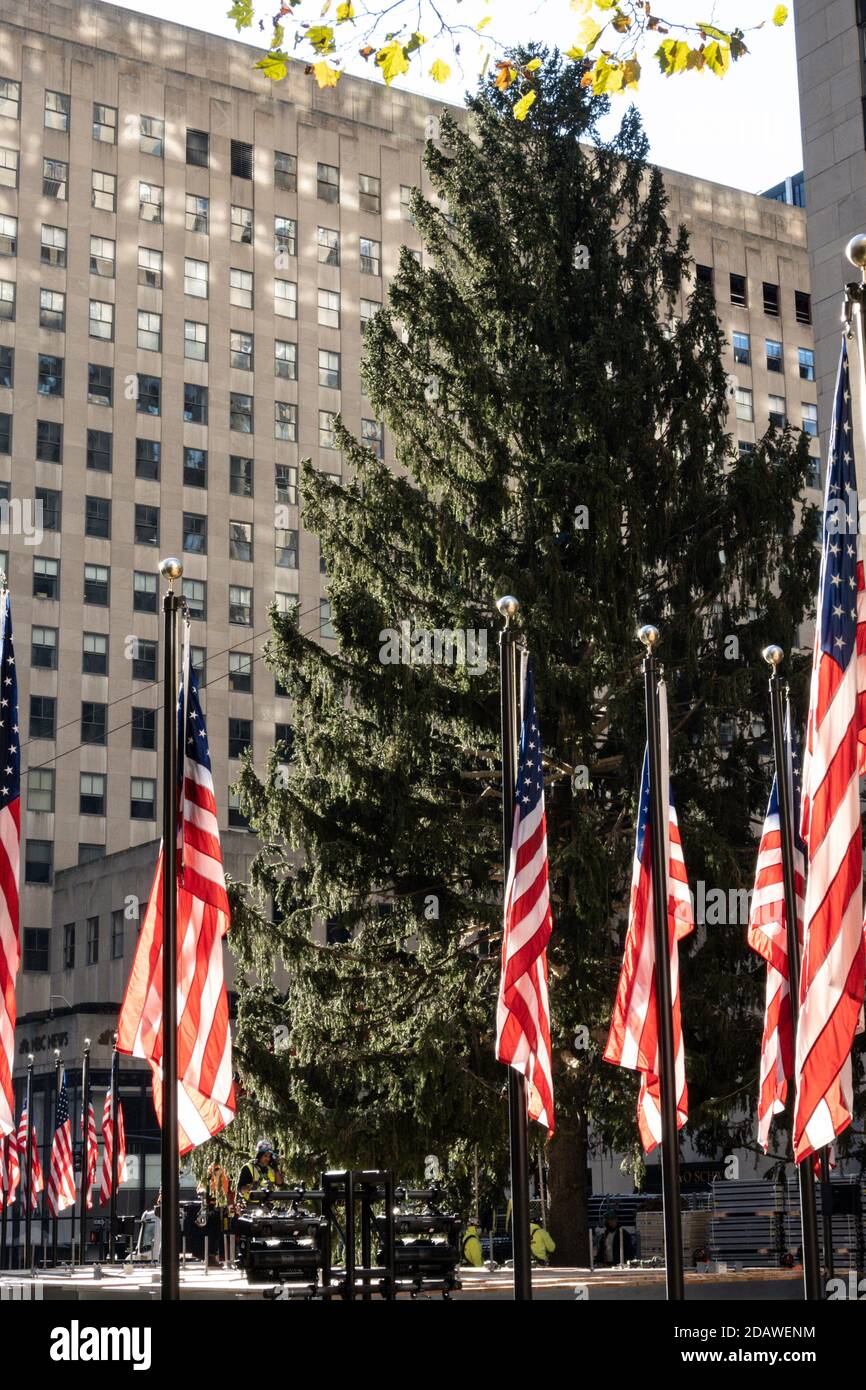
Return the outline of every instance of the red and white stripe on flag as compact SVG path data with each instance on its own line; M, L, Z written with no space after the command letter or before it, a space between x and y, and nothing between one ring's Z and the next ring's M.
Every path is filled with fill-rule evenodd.
M184 653L184 679L178 713L180 760L177 917L178 1139L181 1154L212 1137L234 1118L236 1107L231 1060L231 1041L223 965L223 938L230 924L212 774L204 718L200 705L197 680L190 662L188 629ZM161 845L156 871L119 1019L117 1050L149 1060L151 1067L155 1110L162 1123L162 958L163 936L162 899L164 849Z
M658 1005L656 979L656 959L653 921L652 842L650 823L650 790L648 749L643 762L628 927L619 982L604 1060L642 1073L637 1113L642 1145L650 1153L662 1140ZM666 812L664 830L668 873L666 888L669 955L678 1129L688 1121L688 1100L680 1003L678 943L694 928L693 911L677 818L670 789L666 684L659 682L662 782Z
M104 1105L102 1123L103 1153L99 1198L100 1206L108 1203L111 1197L114 1135L114 1128L112 1114L112 1090L106 1093ZM117 1120L118 1142L117 1167L117 1188L126 1180L126 1150L125 1129L122 1103L118 1100Z
M850 1124L853 1110L851 1047L862 1022L866 959L863 934L862 851L859 774L863 771L866 736L866 597L860 539L852 406L847 347L843 337L836 387L825 490L822 552L803 780L802 838L806 843L808 868L804 912L804 937L795 1066L797 1086L794 1122L794 1149L797 1162L830 1143Z
M43 1174L40 1161L35 1126L30 1126L30 1132L32 1171L31 1189L28 1195L31 1209L35 1211L38 1205L38 1195L43 1191L44 1185ZM26 1185L27 1175L27 1143L28 1113L26 1107L20 1115L17 1137L17 1146L22 1188Z
M554 1132L554 1116L547 961L546 952L552 928L548 880L548 865L541 740L535 711L534 680L531 665L523 663L521 733L516 781L510 862L505 894L500 984L497 1008L496 1058L526 1076L528 1115Z
M7 590L0 590L0 676L2 683L0 694L0 768L5 769L0 782L0 1137L15 1133L13 1076L16 1017L16 978L20 961L19 938L20 791L20 749L17 680L14 654L10 597Z
M17 1143L17 1132L14 1131L0 1139L0 1196L2 1200L0 1206L4 1205L9 1206L15 1199L20 1180L20 1167Z

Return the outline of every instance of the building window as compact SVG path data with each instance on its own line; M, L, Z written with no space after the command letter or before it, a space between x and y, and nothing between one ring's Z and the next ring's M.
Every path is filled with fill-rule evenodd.
M279 258L281 256L297 256L297 223L295 219L283 216L276 216L274 225L275 231L275 252L277 268L282 268Z
M2 78L0 82L0 117L5 117L14 120L20 120L20 82L14 79Z
M111 433L103 431L88 429L87 434L87 451L86 460L87 468L97 471L110 472L112 467L112 446L113 438Z
M812 319L811 294L801 291L795 291L795 313L797 322L804 325L811 325Z
M37 486L33 491L43 530L59 532L61 528L62 495L60 490Z
M283 379L297 381L298 377L297 370L297 347L295 343L283 340L275 340L275 351L274 370L275 376Z
M318 263L338 267L340 263L340 236L338 231L318 226L317 234L318 254Z
M108 302L91 300L89 307L89 333L90 337L113 342L114 330L114 305Z
M184 356L188 359L206 362L208 358L208 324L186 320L184 326Z
M4 186L16 190L18 186L19 162L20 156L17 150L6 148L0 148L0 187Z
M253 434L253 397L249 394L230 392L230 429L235 432Z
M238 718L228 718L228 755L230 759L240 759L248 749L252 748L252 722L246 719Z
M249 829L249 823L247 818L243 813L240 807L240 796L238 791L229 787L228 796L228 823L230 828L245 829Z
M252 209L232 204L231 209L230 240L242 244L252 244L253 238L253 216Z
M247 653L229 652L229 688L238 693L252 693L252 655Z
M362 273L377 276L381 275L381 244L377 241L361 237L360 242L360 268Z
M278 613L283 616L290 616L297 618L299 600L297 595L277 590L274 596L274 602Z
M55 720L56 702L55 697L30 695L29 734L30 739L38 739L53 740L55 736Z
M799 371L800 379L812 382L815 380L815 369L814 350L803 348L798 348Z
M379 178L370 175L359 174L359 207L361 211L375 215L379 215L381 211L381 190Z
M818 433L818 425L817 406L813 404L802 403L802 428L804 433L813 437L816 437Z
M157 352L161 352L161 332L162 318L161 314L142 310L138 310L138 323L137 340L139 349Z
M0 321L12 322L15 320L16 286L14 282L8 281L0 281Z
M65 269L67 265L67 233L65 228L56 227L48 224L43 224L41 230L41 244L40 257L42 263L56 268Z
M56 356L38 355L37 393L41 395L63 397L64 369L64 358Z
M188 232L207 236L209 232L209 198L205 196L187 193L185 203L185 225Z
M51 884L53 877L53 841L27 839L25 857L25 882L42 885Z
M298 569L298 531L277 527L275 531L275 564L277 567Z
M138 681L155 682L157 678L158 651L156 641L145 640L136 638L133 647L132 670L132 679Z
M253 179L253 145L232 139L230 155L232 176L249 180Z
M297 283L279 279L275 279L275 301L274 310L275 314L297 320L298 315L297 308Z
M14 348L0 345L0 388L11 388L13 385L14 371Z
M380 310L381 306L380 302L364 298L360 298L360 328L362 334L376 313Z
M141 221L154 224L161 224L163 220L163 187L142 181L139 184L139 217Z
M44 105L44 128L57 130L63 133L69 133L70 115L70 94L52 91L46 91Z
M117 109L100 103L93 103L92 136L95 141L111 144L117 144Z
M134 539L136 544L155 547L159 545L159 533L160 511L158 506L146 504L134 504Z
M49 971L49 958L50 930L45 928L34 928L24 927L23 934L22 966L25 972L34 973L44 973ZM29 882L42 882L47 880L31 878Z
M90 674L104 676L108 675L108 639L105 634L85 632L83 636L82 661L82 669L85 674Z
M207 488L208 455L206 450L186 446L184 450L183 471L183 486L202 488Z
M84 571L84 603L96 606L108 606L110 594L110 569L106 566L85 564Z
M252 614L253 592L251 587L232 585L229 588L229 622L233 625L252 626Z
M31 637L31 663L34 668L57 670L57 644L58 636L57 629L53 627L33 626Z
M124 909L116 909L111 912L111 942L110 947L112 959L122 959L124 952Z
M136 476L143 479L158 480L160 471L160 457L161 447L159 441L137 438L136 443Z
M297 442L297 406L292 403L275 401L275 419L274 434L276 439L292 442Z
M91 204L93 208L112 213L116 212L116 176L103 171L93 170L91 178Z
M43 196L60 201L66 201L68 194L68 163L62 160L43 158Z
M107 727L107 705L100 702L82 701L81 710L81 743L105 745L106 741Z
M732 305L743 307L747 307L747 281L745 276L732 273L730 275L730 297Z
M191 258L185 258L184 267L184 291L187 295L204 299L208 298L209 285L208 262Z
M208 418L208 388L194 383L184 383L184 395L183 418L186 423L206 425Z
M763 282L763 305L764 313L770 316L779 317L779 290L778 285L767 282Z
M8 413L0 413L0 454L7 455L11 454L12 426L12 416Z
M747 388L737 388L736 393L736 415L739 420L746 421L753 421L754 417L753 410L753 395L751 390Z
M27 809L32 812L43 813L50 813L54 811L54 770L50 768L35 768L28 771L27 786Z
M206 655L206 648L192 645L190 647L190 661L191 667L196 673L201 686L205 685Z
M277 463L275 467L275 501L283 505L298 506L298 468L294 465Z
M161 378L153 375L137 373L136 411L140 413L156 416L161 415Z
M139 707L133 707L131 725L131 744L132 748L151 751L156 749L156 710Z
M102 843L84 842L79 842L78 849L78 864L80 865L92 862L105 856L105 845Z
M194 620L206 621L206 581L183 578L182 583L182 596L186 600L190 618Z
M105 816L105 787L106 779L104 774L80 773L79 814Z
M134 611L150 613L156 613L158 606L158 588L156 575L149 572L143 572L135 571L133 575L133 605Z
M783 429L786 423L786 411L785 398L781 396L771 394L769 397L769 419L770 423L774 428Z
M116 243L112 239L95 236L90 237L90 273L103 278L115 278Z
M99 957L99 916L86 918L86 962L88 966L98 963Z
M253 308L253 273L235 268L230 268L230 303L235 306L249 309Z
M734 332L732 337L734 362L740 365L747 366L751 365L750 339L748 334Z
M384 459L384 432L382 422L369 419L362 419L362 442L380 459Z
M331 605L329 601L325 599L320 599L320 617L319 630L322 637L328 639L335 639L336 635L331 620Z
M17 253L18 221L16 216L5 214L0 216L0 256L14 257Z
M319 162L317 166L317 197L326 202L334 204L339 202L339 167Z
M334 412L320 410L318 414L319 421L318 434L319 447L326 449L336 449L337 445L336 439L335 416Z
M768 372L782 373L784 371L783 350L782 343L774 340L766 340L766 366Z
M231 559L247 562L252 562L253 556L253 532L252 523L229 520L229 553Z
M164 120L146 115L141 115L139 125L139 152L160 158L164 156Z
M87 496L85 500L85 535L98 538L110 539L111 527L111 504L110 499L101 497Z
M252 458L240 456L230 456L230 492L234 495L249 497L253 496L253 472L254 462Z
M75 923L66 923L63 928L63 961L64 969L69 970L73 970L75 963L75 942L76 930Z
M92 404L111 408L113 397L113 368L91 363L88 367L88 402Z
M695 270L695 279L697 283L707 286L712 292L714 286L714 274L713 267L696 263Z
M62 445L63 439L62 424L57 422L37 420L36 458L40 460L58 464L62 462Z
M297 159L295 155L280 151L276 151L274 157L274 184L276 188L291 192L296 191L297 185Z
M322 289L318 289L318 323L323 326L340 329L340 292Z
M55 600L59 599L60 594L59 575L59 561L48 557L42 557L36 556L33 562L33 596L37 598Z
M341 385L341 377L340 354L336 352L320 349L318 353L318 370L320 387L339 390Z
M254 340L252 334L238 331L230 331L230 364L234 369L249 371L253 370L254 357L253 352Z
M161 251L139 246L138 251L138 284L150 288L161 289L163 285L163 259Z
M65 293L43 289L40 292L40 302L39 323L41 327L56 331L64 331L65 325Z
M190 129L186 130L186 164L204 168L208 166L209 152L209 136L206 132Z
M402 220L414 225L414 217L411 210L411 199L414 187L400 184L400 207Z
M183 512L183 550L190 553L207 554L207 519L205 515L188 512Z

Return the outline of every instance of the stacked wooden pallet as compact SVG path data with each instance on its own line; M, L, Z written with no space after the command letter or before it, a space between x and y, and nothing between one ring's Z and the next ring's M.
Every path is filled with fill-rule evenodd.
M841 1190L834 1204L836 1209L831 1217L834 1268L836 1272L863 1269L866 1246L866 1232L864 1228L864 1214L866 1210L866 1194L863 1177L832 1176L831 1181L832 1188ZM792 1175L787 1180L787 1204L784 1235L786 1248L798 1262L802 1257L802 1233L798 1179ZM815 1186L818 1223L819 1250L823 1253L823 1220L822 1187L819 1181Z
M713 1183L713 1204L710 1222L710 1255L713 1260L743 1267L776 1268L781 1266L784 1232L784 1187L780 1184L760 1180L750 1181L721 1181Z
M686 1210L682 1212L683 1255L686 1267L692 1266L694 1253L708 1247L710 1211L705 1210ZM663 1213L659 1211L642 1211L637 1214L636 1227L639 1238L640 1259L649 1259L655 1256L664 1257L664 1234Z

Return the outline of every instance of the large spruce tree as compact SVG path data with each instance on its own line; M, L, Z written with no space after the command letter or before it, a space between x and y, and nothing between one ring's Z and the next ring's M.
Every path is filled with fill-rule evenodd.
M303 466L303 525L321 538L336 642L321 642L314 623L275 615L269 661L294 701L294 748L277 747L265 777L244 769L243 802L263 845L250 890L238 893L231 939L240 977L235 1057L247 1096L230 1143L275 1130L297 1173L313 1175L323 1163L389 1166L414 1179L434 1152L467 1204L475 1177L498 1183L507 1175L505 1076L493 1057L501 904L496 595L515 592L534 664L544 747L554 927L550 953L557 1129L548 1147L552 1228L562 1262L586 1260L586 1172L590 1141L634 1151L637 1079L602 1062L627 913L637 788L645 734L637 623L658 623L670 695L673 781L690 877L723 889L751 884L757 817L767 804L766 675L758 654L769 639L790 647L815 587L814 527L797 525L808 463L805 442L777 431L743 455L729 435L723 341L710 290L693 282L686 232L668 227L664 186L634 110L608 144L595 131L607 101L589 94L575 65L544 55L527 119L513 119L514 95L485 82L462 122L446 116L424 159L436 199L414 195L414 216L425 247L423 265L404 252L385 307L366 329L363 384L400 460L395 471L341 429L345 484ZM700 929L683 950L682 991L693 1132L705 1150L741 1139L757 1076L761 974L746 948L743 924ZM477 630L487 635L487 667L391 661L386 630Z

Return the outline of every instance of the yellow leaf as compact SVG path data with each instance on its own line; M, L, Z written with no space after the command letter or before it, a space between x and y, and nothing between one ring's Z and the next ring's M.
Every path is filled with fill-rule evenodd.
M686 70L691 52L688 42L671 38L664 40L656 53L663 75L670 76Z
M345 2L338 5L336 13L336 21L338 24L350 21L354 18L354 9L351 0L345 0Z
M596 62L591 70L593 94L600 95L621 91L623 86L623 74L622 65L616 60L612 61L602 55Z
M565 51L565 56L575 61L582 59L583 55L582 51L575 46L572 46L571 48Z
M530 89L523 97L518 100L513 109L514 116L519 121L525 120L531 107L536 99L536 92Z
M335 87L341 75L340 71L333 68L324 60L317 63L313 66L313 72L320 88L328 88Z
M329 26L311 26L307 31L305 36L317 53L324 54L335 50L333 29Z
M492 16L488 15L481 19L481 20L476 26L477 31L479 31L486 27L491 21Z
M580 26L576 40L576 44L585 54L593 47L602 31L602 27L591 17L587 17Z
M640 62L635 58L629 58L624 61L623 66L623 84L624 88L638 89L641 72Z
M432 65L430 69L430 74L437 83L445 83L449 79L451 71L450 65L438 58Z
M273 81L280 81L285 78L287 71L287 64L285 55L278 53L270 53L255 63L255 67L263 72L264 76Z
M570 4L572 9L580 13L585 14L593 7L594 0L570 0Z
M773 13L772 20L773 24L779 27L783 26L786 22L788 17L788 11L786 5L778 4Z
M402 45L395 40L379 50L376 55L376 63L382 70L386 85L390 85L393 80L409 70L410 65Z
M731 55L729 45L720 44L715 41L705 46L704 56L710 69L720 77L724 76L730 67Z
M541 58L533 58L526 66L526 71L531 72L536 71L541 65Z

